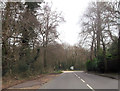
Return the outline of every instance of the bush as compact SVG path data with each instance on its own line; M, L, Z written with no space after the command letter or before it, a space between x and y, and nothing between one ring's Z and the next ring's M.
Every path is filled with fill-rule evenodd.
M86 67L88 71L97 71L98 69L98 62L96 58L92 59L94 60L88 60L86 63Z
M18 63L18 71L19 73L26 72L28 69L28 65L25 63L27 62L21 61Z
M97 68L98 66L97 70L98 72L102 72L102 74L105 70L104 59L104 54L103 56L102 51L100 51L98 56L97 57L97 66L98 64Z

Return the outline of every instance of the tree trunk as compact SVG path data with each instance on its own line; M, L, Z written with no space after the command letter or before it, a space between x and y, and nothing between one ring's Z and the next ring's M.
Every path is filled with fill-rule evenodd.
M92 30L93 28L93 33L92 42L91 49L91 53L90 56L91 54L90 59L93 60L94 56L94 49L95 37L95 31L93 26Z
M100 2L97 2L97 57L99 54L100 46L100 42L101 30L101 24L100 13L100 9L99 11L100 5L99 6Z
M46 49L47 47L45 39L45 36L43 36L43 61L44 69L45 69L47 65L46 60L47 62L46 57L46 52L47 54L46 50L47 51Z
M93 60L93 56L94 52L93 48L94 38L92 41L91 49L90 60Z
M120 61L120 26L119 28L119 32L118 45L118 61ZM120 68L119 71L120 73ZM119 64L118 66L120 66Z
M103 40L103 36L101 34L103 48L103 53L104 59L103 60L104 62L105 72L107 72L107 66L106 53L106 49L105 44Z
M44 48L44 55L43 53L44 57L44 68L48 67L47 66L47 63L46 60L47 62L46 57L47 51L45 46Z

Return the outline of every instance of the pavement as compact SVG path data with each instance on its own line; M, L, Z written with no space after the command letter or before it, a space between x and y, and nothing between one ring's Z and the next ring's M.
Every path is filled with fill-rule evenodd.
M119 91L117 90L118 88L118 81L119 80L110 78L97 75L93 74L91 74L81 71L63 71L65 72L61 74L52 80L40 87L40 89L83 89L81 90L87 89L91 91L99 90L101 89L105 89L105 91L107 91L107 89L113 89L110 91Z

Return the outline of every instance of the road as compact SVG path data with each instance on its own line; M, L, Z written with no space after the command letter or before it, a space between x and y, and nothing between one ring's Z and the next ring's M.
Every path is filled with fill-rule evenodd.
M82 71L69 71L71 72L67 71L69 72L65 72L61 74L57 77L49 82L45 84L41 87L39 88L42 89L90 89L90 91L92 90L93 91L97 90L95 89L118 89L118 80L109 78L96 75L86 73ZM117 90L113 90L115 91Z

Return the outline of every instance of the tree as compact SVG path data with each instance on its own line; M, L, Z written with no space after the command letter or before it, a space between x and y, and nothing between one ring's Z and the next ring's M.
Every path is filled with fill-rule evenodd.
M105 56L106 58L106 48L110 42L114 41L114 37L116 36L115 31L117 31L116 28L117 27L116 24L117 23L116 20L117 18L116 17L115 8L116 3L112 2L92 2L88 8L88 9L87 13L85 13L82 24L83 30L83 31L79 34L84 36L84 39L82 40L85 40L84 43L88 42L92 43L90 44L91 48L91 54L90 58L93 59L93 57L98 57L99 57L100 52L101 48L101 46L102 46L104 58L105 70L107 70L107 62ZM93 49L94 51L94 56L93 55Z
M58 11L52 11L52 7L47 3L44 5L43 6L41 12L38 18L40 23L39 28L38 34L41 35L38 37L42 39L42 42L41 43L44 49L44 54L43 52L44 56L44 68L48 67L47 66L47 62L46 64L47 58L46 60L47 50L47 46L52 43L54 43L56 39L57 39L59 34L58 33L56 30L57 26L59 26L60 23L64 21L64 19L61 14L61 13L56 12Z
M8 71L11 75L12 73L12 72L15 68L15 66L19 63L16 63L20 61L27 62L25 61L29 60L26 56L29 54L27 49L30 49L30 40L32 40L35 36L36 38L35 29L36 28L38 23L37 19L35 15L35 8L33 9L34 6L32 6L32 9L28 7L26 3L24 4L21 2L7 2L3 4L5 4L5 7L2 14L3 15L2 22L3 20L2 27L3 25L2 32L2 42L3 48L2 46L3 62L2 62L4 73L3 71L3 75ZM31 23L29 22L32 21ZM33 13L34 11L34 15Z
M18 35L19 34L15 32L18 31L17 28L17 17L18 19L17 14L18 16L20 15L20 11L18 11L22 9L19 7L21 4L22 3L13 3L7 2L3 4L5 4L5 7L3 11L2 16L3 17L2 20L2 27L3 25L2 30L2 57L3 63L2 61L3 68L4 72L3 70L3 75L7 72L9 72L11 75L11 72L14 61L16 61L15 55L13 55L14 53L15 47L14 48L11 46L15 46L15 38L14 35ZM11 39L12 39L14 40L11 44Z

